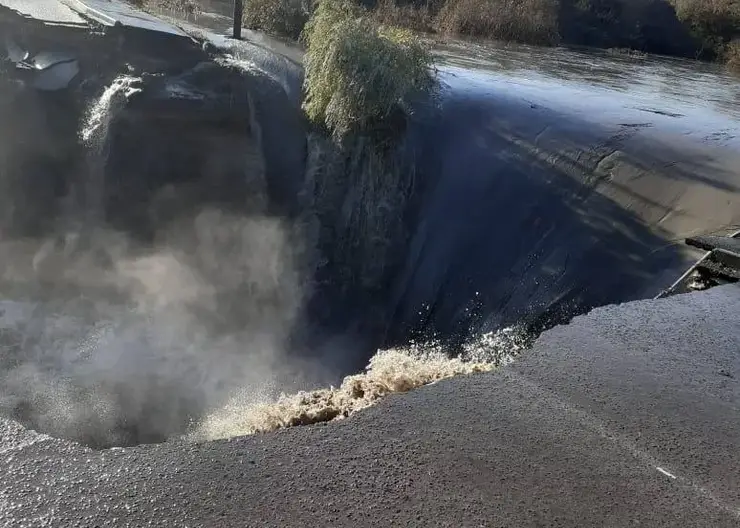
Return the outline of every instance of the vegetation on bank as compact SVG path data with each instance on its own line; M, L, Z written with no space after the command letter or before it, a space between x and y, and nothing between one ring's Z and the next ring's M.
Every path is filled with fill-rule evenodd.
M366 9L348 0L321 0L304 29L302 38L306 46L303 110L316 129L309 139L310 153L304 195L311 203L306 206L323 227L319 243L331 266L331 276L342 285L344 293L373 295L384 287L386 278L397 263L407 238L403 220L413 186L414 172L404 165L396 154L403 149L403 133L410 115L411 102L418 99L433 100L437 87L431 56L423 42L413 32L380 24L369 16Z
M559 0L447 0L438 11L434 21L434 26L437 31L450 35L467 35L506 41L511 41L542 45L556 45L561 41L558 26Z
M324 126L337 137L343 137L353 131L365 132L384 122L403 107L406 100L415 93L428 93L434 88L435 82L432 72L432 58L423 43L410 31L381 25L366 16L363 8L344 0L322 0L304 29L303 36L306 46L306 55L304 60L306 96L304 106L307 115L314 123Z
M628 50L640 53L652 53L721 61L740 70L740 0L351 0L355 6L364 8L375 21L383 25L452 36L467 36L540 45L569 45ZM321 0L244 0L244 26L276 35L298 39ZM201 0L128 0L138 6L197 13Z
M689 30L692 36L698 44L697 57L720 59L725 60L729 65L737 66L740 59L740 0L670 0L675 8L676 16Z
M728 66L735 70L740 72L740 39L737 39L730 42L726 49L724 59Z
M441 34L470 36L543 45L563 44L625 49L710 60L722 60L734 65L740 64L740 0L353 0L367 10L374 20L382 24ZM249 27L296 38L321 0L245 0L245 23Z

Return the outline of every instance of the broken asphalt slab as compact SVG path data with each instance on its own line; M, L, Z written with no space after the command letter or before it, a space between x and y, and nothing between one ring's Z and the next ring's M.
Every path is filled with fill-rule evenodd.
M0 421L0 516L7 526L338 526L652 526L735 527L740 521L740 352L740 287L732 285L697 293L600 308L548 332L518 362L495 373L457 378L389 399L349 419L327 425L292 428L275 433L197 445L177 443L96 452L74 444L31 433L11 422Z

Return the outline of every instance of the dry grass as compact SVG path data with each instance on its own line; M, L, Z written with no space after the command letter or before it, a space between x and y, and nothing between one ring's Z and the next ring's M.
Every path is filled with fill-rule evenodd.
M199 0L128 0L134 5L141 8L150 9L167 10L191 15L196 14L200 11L200 4Z
M384 25L407 28L417 32L430 33L435 31L434 23L435 13L430 4L426 4L419 6L412 4L399 5L397 0L379 0L372 12L373 18L379 23Z
M733 53L734 46L732 42L740 38L740 1L736 0L672 0L678 19L690 27L694 36L700 41L701 47L697 55L708 55L715 58L724 56L730 58Z
M729 43L726 49L724 57L727 65L734 71L740 72L740 39L733 41Z
M559 43L558 20L559 0L449 0L440 11L436 21L438 31L451 35L465 34L499 40L523 42L534 44L553 45Z
M740 4L735 0L672 0L676 10L677 15L682 19L691 19L708 23L717 23L724 24L723 20L740 17Z
M261 30L271 34L298 39L310 15L312 7L312 0L244 0L244 23L249 29Z

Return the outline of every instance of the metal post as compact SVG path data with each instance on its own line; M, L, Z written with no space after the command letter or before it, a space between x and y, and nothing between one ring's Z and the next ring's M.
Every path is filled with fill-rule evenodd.
M233 39L241 39L242 24L243 14L243 0L234 0L233 21Z

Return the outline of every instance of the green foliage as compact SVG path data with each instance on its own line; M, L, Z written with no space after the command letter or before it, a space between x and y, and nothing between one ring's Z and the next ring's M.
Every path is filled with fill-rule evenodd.
M332 277L339 277L346 291L358 288L369 295L382 289L389 271L396 265L407 238L403 220L408 198L413 187L414 173L395 157L403 140L395 134L403 130L409 110L408 103L416 96L434 99L438 83L432 71L431 56L421 40L411 32L382 25L370 17L365 9L344 0L321 0L304 31L303 37L307 47L304 63L306 74L304 111L314 124L332 134L331 140L320 133L312 136L305 195L314 201L309 208L323 228L320 243L333 268Z
M310 0L244 0L244 24L251 29L260 30L276 35L285 36L297 39L300 35L309 18L311 9Z
M304 111L314 123L326 127L337 137L342 137L353 131L367 131L390 117L400 109L404 109L409 98L419 93L432 94L437 84L431 70L432 57L419 38L409 31L380 25L368 17L365 10L344 0L321 0L313 16L305 27L304 38L307 48L304 64L306 73Z

